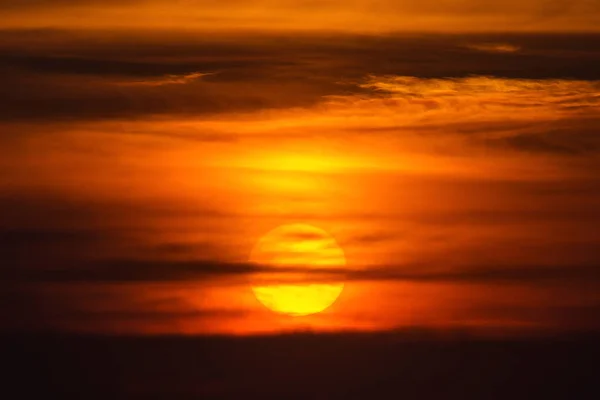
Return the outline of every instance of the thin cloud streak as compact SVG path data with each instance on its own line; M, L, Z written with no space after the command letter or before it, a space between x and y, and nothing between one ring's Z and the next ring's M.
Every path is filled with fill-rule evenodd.
M586 282L600 285L600 268L597 264L587 265L508 265L503 267L493 264L482 264L475 266L445 265L442 271L438 265L399 265L375 266L363 269L350 269L340 266L321 268L306 266L265 266L249 263L230 263L214 260L174 261L155 261L135 259L127 260L118 260L92 261L79 265L70 265L66 262L61 267L47 268L15 268L5 267L2 272L2 280L17 283L54 283L85 282L89 283L199 281L226 278L249 278L260 273L261 279L274 284L284 283L359 281L474 283L498 284L516 282L523 284L537 284L550 281L563 282ZM225 285L231 284L224 280Z
M205 76L212 75L215 73L206 73L194 72L189 74L177 75L167 75L167 76L151 80L127 81L117 82L116 85L121 86L152 86L175 85L182 85L191 83Z

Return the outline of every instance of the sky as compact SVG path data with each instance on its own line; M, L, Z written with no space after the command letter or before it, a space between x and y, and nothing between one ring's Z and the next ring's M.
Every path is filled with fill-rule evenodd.
M242 335L296 331L377 331L418 328L473 331L492 334L597 330L600 307L599 231L600 169L600 63L599 4L596 0L560 1L308 1L188 1L4 0L0 5L0 275L0 328L4 331L47 331L130 334L211 334ZM328 233L344 252L346 264L334 278L345 283L338 301L321 313L302 317L275 314L263 306L252 292L252 277L265 271L250 256L258 241L278 225L310 224Z
M4 0L0 8L3 12L0 22L8 27L67 27L77 29L97 29L134 28L147 30L162 29L178 29L228 32L233 30L278 31L285 30L359 32L420 31L500 31L568 31L598 31L600 4L594 0L403 0L175 0Z

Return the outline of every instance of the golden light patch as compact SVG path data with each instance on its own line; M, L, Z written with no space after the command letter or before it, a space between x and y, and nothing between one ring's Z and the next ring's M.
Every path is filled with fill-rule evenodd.
M344 253L333 237L323 230L307 224L292 224L281 226L269 232L260 239L254 248L250 256L250 262L272 270L257 274L254 278L252 289L257 299L265 306L275 312L295 316L301 316L319 313L332 305L341 293L344 287L343 282L325 282L315 277L323 277L328 269L345 266L346 262Z

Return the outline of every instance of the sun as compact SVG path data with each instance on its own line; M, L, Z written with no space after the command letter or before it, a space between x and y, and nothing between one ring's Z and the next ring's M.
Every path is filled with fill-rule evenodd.
M344 287L343 282L330 282L326 280L315 280L316 275L311 274L311 269L318 269L320 278L325 278L324 270L345 267L346 261L344 253L333 237L323 230L307 224L290 224L277 227L266 234L257 242L250 256L250 262L273 270L266 273L256 274L253 279L252 289L257 299L269 309L277 313L295 316L303 316L318 313L330 307L340 295Z

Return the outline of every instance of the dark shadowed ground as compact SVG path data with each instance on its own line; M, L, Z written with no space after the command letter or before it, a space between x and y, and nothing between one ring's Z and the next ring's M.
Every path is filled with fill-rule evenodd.
M354 399L598 399L598 371L599 339L591 336L515 339L475 339L459 335L439 337L416 332L408 334L301 334L266 337L118 337L45 335L4 337L3 343L7 348L2 357L5 391L19 393L19 398L104 399Z

